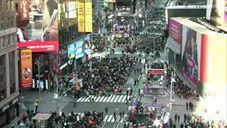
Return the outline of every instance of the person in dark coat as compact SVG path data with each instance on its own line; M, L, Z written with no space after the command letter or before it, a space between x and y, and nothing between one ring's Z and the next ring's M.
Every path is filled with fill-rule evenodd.
M186 110L188 110L188 102L186 102Z
M174 117L175 124L177 121L177 114L175 112Z
M184 114L184 123L188 122L187 121L187 116L188 115Z

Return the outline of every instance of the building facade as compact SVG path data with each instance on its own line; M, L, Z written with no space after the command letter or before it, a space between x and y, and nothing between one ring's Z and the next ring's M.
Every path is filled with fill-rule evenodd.
M16 16L14 6L14 1L12 0L1 0L0 3L0 127L2 127L11 121L19 111L18 98L19 94L18 85L18 64L17 45L17 38L16 34L17 30L16 25Z

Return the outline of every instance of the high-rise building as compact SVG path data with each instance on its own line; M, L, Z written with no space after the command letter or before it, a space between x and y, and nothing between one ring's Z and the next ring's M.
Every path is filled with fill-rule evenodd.
M1 0L0 3L0 127L2 127L13 119L14 119L15 115L18 114L19 107L18 102L19 91L18 90L18 67L17 42L17 38L16 34L17 30L16 25L16 15L14 7L14 1L12 0Z

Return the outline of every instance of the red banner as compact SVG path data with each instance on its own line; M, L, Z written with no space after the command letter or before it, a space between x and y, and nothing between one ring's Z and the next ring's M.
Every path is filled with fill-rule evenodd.
M30 0L20 0L19 3L19 9L20 7L19 12L19 19L22 20L29 20L29 14Z
M18 48L28 48L32 50L32 52L58 52L59 50L59 42L57 41L30 41L28 42L19 42L18 44Z
M164 75L164 71L166 70L163 69L151 69L149 72L150 75Z
M30 49L24 49L26 50L21 50L21 84L22 88L28 88L32 86L33 79L32 76L32 53Z

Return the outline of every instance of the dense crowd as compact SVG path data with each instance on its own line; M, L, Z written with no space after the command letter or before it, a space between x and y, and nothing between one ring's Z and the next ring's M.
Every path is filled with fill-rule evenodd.
M173 89L176 95L181 98L188 99L197 99L199 98L199 94L191 87L190 87L182 81L176 73L175 74L175 80L173 84ZM172 69L168 69L167 72L167 80L170 85L171 79L171 74L173 71Z
M107 42L107 38L103 37L99 34L93 34L92 37L92 39L90 43L92 44L90 45L94 45L94 51L97 52L103 52L105 50L106 46L107 46L111 43L108 41Z
M130 46L127 47L129 52L137 52L135 51L145 52L147 54L153 53L157 51L163 51L165 46L165 38L161 36L157 35L156 36L147 34L143 34L145 35L140 35L140 39L134 44L132 48L128 47Z
M90 90L90 92L96 93L110 91L120 92L128 77L131 73L135 64L136 64L134 59L130 58L125 55L126 56L124 56L120 58L110 58L110 57L98 59L96 58L91 59L83 64L82 66L78 72L79 76L78 77L83 79L83 85L82 90Z
M103 112L99 112L93 111L94 112L88 111L86 111L82 116L74 113L75 112L71 112L69 115L65 115L63 112L61 115L57 115L57 113L55 112L53 113L52 122L52 126L60 126L66 128L70 128L68 127L75 128L97 128L102 122L104 116Z

